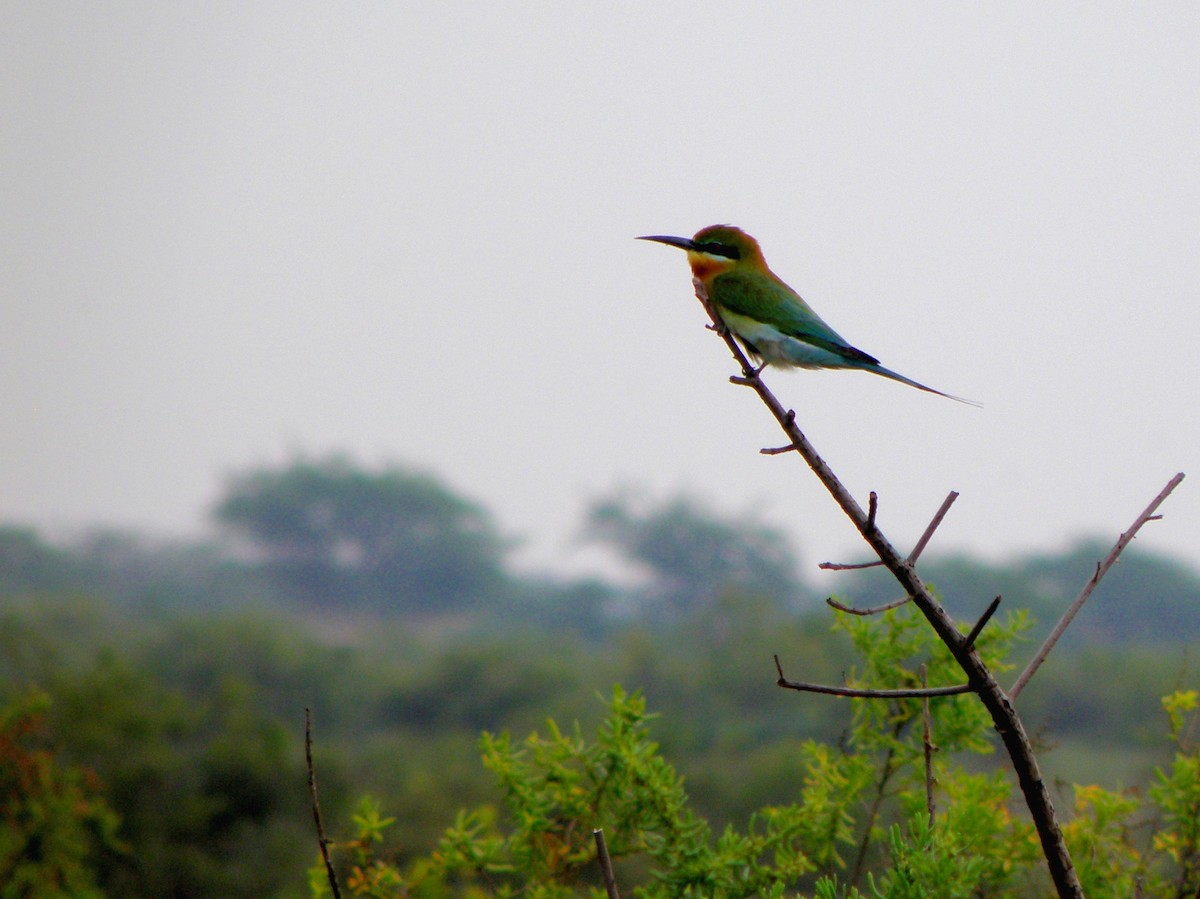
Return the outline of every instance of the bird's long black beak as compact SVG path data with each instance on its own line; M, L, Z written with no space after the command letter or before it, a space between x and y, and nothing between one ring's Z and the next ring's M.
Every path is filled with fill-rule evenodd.
M695 247L695 243L691 238L687 238L672 236L663 236L641 236L636 239L658 242L686 250L693 250Z

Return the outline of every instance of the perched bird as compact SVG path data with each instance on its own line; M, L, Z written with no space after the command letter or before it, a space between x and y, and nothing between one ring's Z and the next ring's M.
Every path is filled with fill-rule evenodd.
M972 401L938 391L882 366L876 358L850 345L812 310L802 297L771 271L756 240L740 229L729 225L712 225L696 233L694 237L646 236L638 238L685 249L693 275L702 283L721 320L762 363L782 367L858 369L880 375L927 392L975 405Z

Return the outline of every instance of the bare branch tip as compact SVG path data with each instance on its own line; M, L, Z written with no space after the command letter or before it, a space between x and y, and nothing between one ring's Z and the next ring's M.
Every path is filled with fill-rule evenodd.
M907 559L910 564L914 564L926 547L953 504L960 495L957 491L951 490L931 520L929 524Z
M919 698L958 695L972 691L970 684L962 684L943 687L899 689L877 689L857 688L788 681L780 677L777 686L802 692L808 692L852 698L884 699Z
M832 607L842 612L858 616L868 616L881 613L901 606L913 599L910 595L902 598L880 606L864 609L859 609L852 607L846 606L837 602L831 597L826 599L826 603Z
M964 646L969 647L973 646L977 638L997 609L1002 599L1001 595L997 595L987 608L968 634L964 641Z
M882 561L876 561L860 563L845 563L825 562L819 563L817 567L821 570L837 571L858 570L883 566Z
M619 894L611 859L602 828L597 828L592 830L597 849L597 858L602 874L608 899L619 899Z

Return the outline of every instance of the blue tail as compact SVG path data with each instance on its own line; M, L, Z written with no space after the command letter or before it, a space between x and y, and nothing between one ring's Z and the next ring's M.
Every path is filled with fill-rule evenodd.
M982 407L982 403L965 398L949 394L935 389L909 378L876 363L872 365L862 365L861 370L879 375L927 392L980 408Z

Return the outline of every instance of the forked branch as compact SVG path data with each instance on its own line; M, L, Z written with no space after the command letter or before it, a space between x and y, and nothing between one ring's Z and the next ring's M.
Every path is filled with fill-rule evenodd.
M950 491L908 557L909 564L915 564L946 515L950 507L960 494L955 491ZM823 562L818 565L819 569L836 571L851 570L859 570L872 567L880 567L883 563L877 560L863 563L843 563ZM895 605L903 604L908 599L904 599ZM867 611L860 614L872 614ZM889 605L884 608L890 608L895 606ZM789 445L788 450L795 449ZM856 614L860 612L851 612Z

